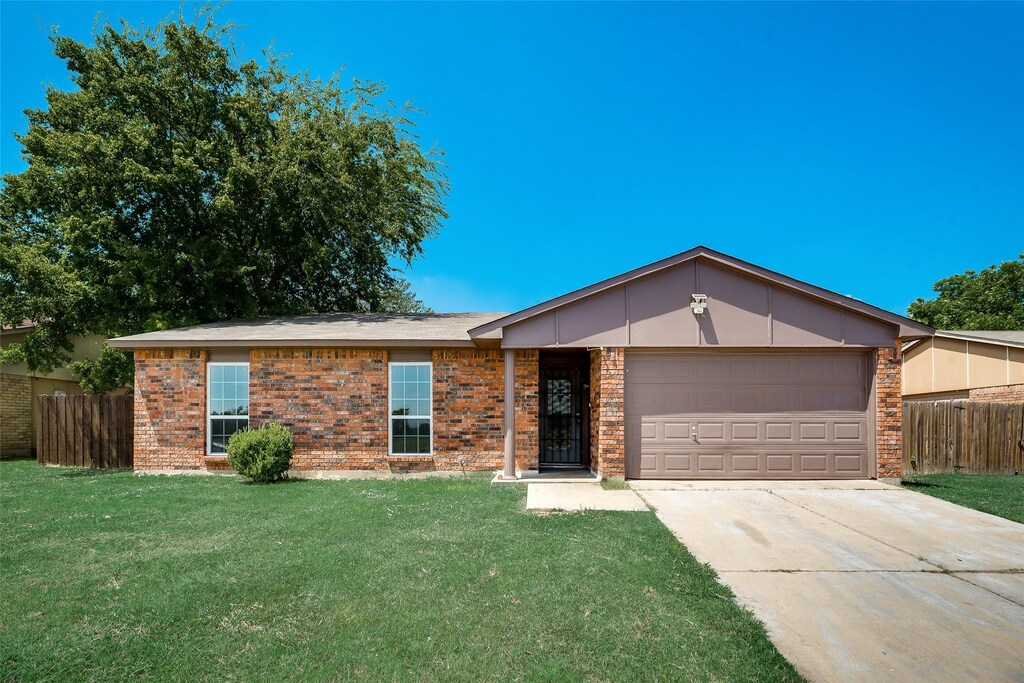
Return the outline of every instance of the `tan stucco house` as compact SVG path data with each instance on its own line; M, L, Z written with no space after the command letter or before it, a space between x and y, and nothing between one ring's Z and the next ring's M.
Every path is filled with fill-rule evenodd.
M35 445L37 432L36 397L43 395L80 395L84 393L75 377L65 368L57 368L47 374L30 372L24 364L2 364L0 368L0 455L14 457L32 454ZM73 338L72 361L97 358L105 340L100 334ZM0 348L6 348L10 343L21 342L34 325L30 321L15 327L0 329Z
M113 339L110 345L135 351L135 468L146 471L226 469L226 441L236 430L273 421L291 428L294 438L293 471L316 474L333 470L500 470L503 478L516 478L522 470L581 468L606 477L640 479L859 479L901 476L901 340L929 337L933 330L912 320L703 247L698 247L514 313L382 314L332 314L229 321Z
M903 357L903 394L905 399L913 400L969 399L1008 402L1024 402L1024 331L937 331L933 337L911 341L905 345Z

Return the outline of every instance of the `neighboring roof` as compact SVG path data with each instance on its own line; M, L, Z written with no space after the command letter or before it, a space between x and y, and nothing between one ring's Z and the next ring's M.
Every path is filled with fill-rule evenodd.
M2 326L1 330L7 332L20 331L34 328L38 324L34 321L28 320L23 320L22 322L16 325L12 326Z
M503 327L525 320L617 286L699 258L724 266L789 289L818 300L824 301L867 317L899 326L899 336L905 339L933 335L934 329L910 319L837 293L803 282L702 246L698 246L689 250L574 291L496 320L487 322L469 331L473 339L493 337Z
M119 348L204 347L317 345L340 346L356 343L365 346L411 346L442 343L453 346L475 346L468 334L468 329L507 315L503 313L434 313L412 314L350 313L324 314L259 318L227 321L121 337L109 341L110 346Z
M990 343L1008 346L1024 348L1024 330L996 331L973 330L969 331L949 330L938 330L935 336L947 338Z

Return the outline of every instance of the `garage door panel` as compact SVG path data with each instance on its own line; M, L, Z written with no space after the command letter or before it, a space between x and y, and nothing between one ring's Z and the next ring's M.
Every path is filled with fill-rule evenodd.
M760 455L756 454L733 454L732 458L733 472L740 473L756 474L760 468Z
M643 354L626 354L626 447L628 476L646 478L860 478L868 476L869 443L867 355L831 352L779 354Z

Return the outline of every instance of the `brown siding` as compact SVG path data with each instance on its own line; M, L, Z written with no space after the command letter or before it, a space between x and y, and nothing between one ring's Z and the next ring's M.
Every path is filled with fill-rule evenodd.
M898 325L884 323L740 271L701 261L684 263L611 288L503 328L502 345L506 348L569 346L574 347L688 348L696 347L781 348L875 347L892 344L898 332ZM694 292L708 295L708 308L703 316L694 315L689 306Z
M134 467L139 470L182 469L203 469L206 449L205 436L206 404L206 355L204 351L185 349L140 349L135 352L135 390Z

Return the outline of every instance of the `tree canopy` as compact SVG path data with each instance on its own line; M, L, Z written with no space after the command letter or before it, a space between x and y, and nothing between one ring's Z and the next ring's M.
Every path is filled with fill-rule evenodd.
M31 319L39 324L12 350L34 370L46 371L68 362L69 336L90 333L120 335L241 317L321 312L423 309L391 264L411 262L447 216L443 201L448 189L440 150L425 149L413 132L417 110L386 101L382 84L357 80L344 87L339 74L326 81L288 71L281 57L265 50L261 59L240 60L234 46L235 26L217 23L212 11L204 8L192 21L179 17L149 28L107 23L98 26L89 44L53 32L54 53L64 61L75 86L69 90L48 87L45 108L27 111L28 131L17 135L27 167L22 173L4 175L0 199L0 322L7 326Z
M956 330L1024 330L1024 253L1016 259L1005 261L976 272L971 270L939 280L932 289L939 295L929 300L919 298L908 307L908 313L914 319L937 329Z

